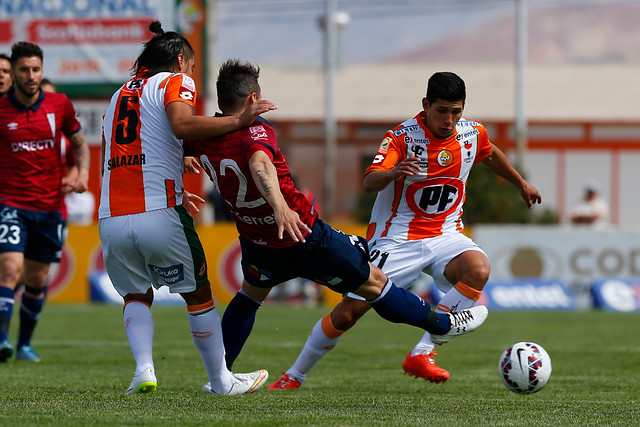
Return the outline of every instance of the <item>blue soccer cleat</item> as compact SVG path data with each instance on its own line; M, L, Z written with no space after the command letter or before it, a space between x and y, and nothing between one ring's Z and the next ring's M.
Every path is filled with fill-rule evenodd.
M36 351L29 346L25 345L18 348L16 356L17 360L21 361L40 362L41 360L38 355Z

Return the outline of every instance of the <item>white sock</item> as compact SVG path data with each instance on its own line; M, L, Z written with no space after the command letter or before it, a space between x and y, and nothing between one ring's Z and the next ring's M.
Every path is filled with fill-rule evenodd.
M205 313L196 315L189 315L189 322L193 341L201 355L213 391L219 394L225 394L231 389L233 378L230 371L226 368L225 359L225 351L222 336L220 315L213 309Z
M126 304L123 311L124 325L125 330L136 365L135 375L138 375L148 368L154 369L153 356L153 339L155 326L150 308L146 304L136 301L131 301Z
M297 379L300 383L304 382L306 375L320 359L326 355L337 343L343 331L338 331L330 324L330 313L317 322L314 326L311 333L298 357L293 365L287 372L288 375ZM332 339L328 334L335 336ZM324 329L327 329L327 333L325 333ZM323 321L325 324L323 329Z
M436 312L443 313L453 311L458 311L476 306L475 305L477 301L462 294L456 287L452 287L441 299L436 309ZM411 355L427 354L434 350L435 344L431 341L430 334L426 331L422 338L412 351Z

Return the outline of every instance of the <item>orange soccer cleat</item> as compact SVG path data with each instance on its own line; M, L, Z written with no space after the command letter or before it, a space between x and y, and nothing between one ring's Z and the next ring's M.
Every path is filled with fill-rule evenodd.
M301 384L298 380L294 378L289 376L288 374L283 372L283 375L275 382L267 387L268 390L276 390L295 389L300 388Z
M422 378L428 381L437 383L446 382L450 376L449 372L437 366L434 359L437 354L434 350L427 354L423 354L412 356L410 351L403 364L403 370L408 374L417 378Z

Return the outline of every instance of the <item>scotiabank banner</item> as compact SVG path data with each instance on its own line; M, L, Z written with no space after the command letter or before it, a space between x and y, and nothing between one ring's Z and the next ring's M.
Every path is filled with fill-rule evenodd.
M172 30L181 32L191 40L189 32L203 24L205 13L201 0L182 1L170 0L89 1L83 0L1 0L0 5L0 52L10 54L12 44L17 41L29 41L37 44L44 50L44 66L45 76L57 84L103 83L122 83L130 78L130 69L142 48L142 44L152 37L147 25L158 18L166 31Z

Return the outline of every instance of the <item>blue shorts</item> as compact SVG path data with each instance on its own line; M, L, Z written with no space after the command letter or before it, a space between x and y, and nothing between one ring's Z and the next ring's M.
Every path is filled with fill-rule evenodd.
M62 253L62 246L64 241L65 223L60 212L46 212L0 205L0 253L11 252L22 252L26 259L44 263L60 262Z
M328 287L335 292L342 293L354 291L369 279L370 271L368 245L363 237L346 234L329 226L318 218L312 228L312 233L306 236L306 242L284 249L265 248L240 237L242 253L242 267L245 280L251 285L262 288L270 288L281 283L297 277L305 278Z

